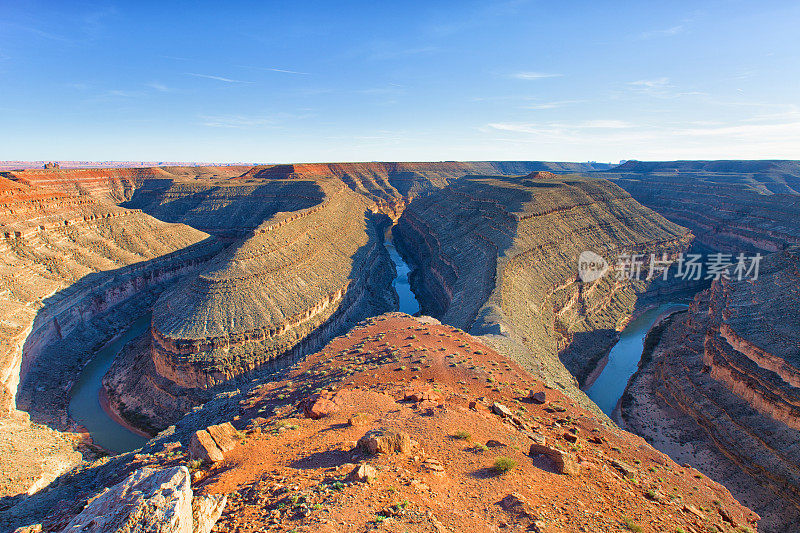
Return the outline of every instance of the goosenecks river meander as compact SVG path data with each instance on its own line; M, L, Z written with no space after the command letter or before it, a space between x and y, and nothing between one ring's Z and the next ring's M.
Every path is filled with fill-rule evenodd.
M113 363L114 359L126 344L146 331L150 325L150 315L148 314L136 320L127 330L98 351L84 369L70 391L69 416L88 430L95 444L110 451L119 453L137 449L147 442L146 438L134 433L111 418L100 405L99 392L102 385L102 379Z
M150 315L138 319L121 335L104 346L84 369L71 391L69 410L71 418L88 429L95 444L114 452L127 452L141 447L148 439L132 432L112 419L100 405L99 394L103 377L112 364L116 356L126 344L146 331L150 324ZM611 416L631 377L637 370L642 353L644 338L660 316L670 312L686 308L685 304L669 302L646 311L630 322L622 332L619 340L609 353L607 362L600 375L586 391L589 396L607 415ZM389 231L385 243L388 252L396 267L397 277L392 281L399 298L399 310L412 315L419 313L420 307L417 299L411 288L408 276L411 270L393 245Z
M414 293L412 292L409 279L410 268L402 258L392 243L390 230L386 235L385 245L390 256L395 265L397 271L397 275L393 282L393 286L399 297L399 311L412 315L414 315L420 311L419 303Z
M101 406L99 399L99 394L103 377L112 365L114 359L126 344L146 331L150 325L150 314L135 321L124 333L107 344L98 352L84 369L70 392L70 401L68 410L70 417L88 430L95 444L110 451L120 453L137 449L146 443L147 439L134 433L111 418ZM398 273L392 284L399 297L399 310L412 315L420 310L419 304L410 286L408 275L411 270L392 244L391 233L387 232L386 247Z
M638 369L638 365L642 355L644 339L659 317L672 312L688 308L685 304L670 302L647 310L633 320L629 322L620 335L619 341L613 346L608 355L607 362L605 366L598 377L586 391L590 399L595 402L606 415L611 416L627 386L629 379Z

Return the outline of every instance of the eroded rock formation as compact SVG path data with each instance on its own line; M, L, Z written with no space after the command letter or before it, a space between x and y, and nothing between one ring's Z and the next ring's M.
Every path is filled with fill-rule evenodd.
M753 251L770 252L783 249L787 244L800 244L800 226L796 223L800 215L800 165L795 161L695 161L649 162L630 161L609 171L595 174L613 180L644 205L655 210L669 219L690 229L695 235L699 243L712 250L738 253Z
M281 358L289 357L319 345L354 321L394 308L396 298L390 286L395 272L384 246L379 224L373 213L374 204L333 178L314 181L285 181L266 181L257 187L242 184L243 205L230 204L235 212L252 214L250 192L274 190L275 204L265 204L274 213L212 262L197 276L163 293L154 308L148 357L134 353L118 360L105 382L112 406L124 405L126 409L154 418L155 428L171 424L185 412L188 404L203 402L203 394L192 396L191 389L210 389ZM300 203L286 208L293 197ZM236 221L233 214L221 222Z
M640 205L622 189L604 180L571 176L559 177L549 173L537 173L526 178L466 177L408 206L396 229L402 253L417 267L411 280L417 294L422 297L423 310L445 322L477 334L493 334L497 340L516 338L525 348L521 357L532 367L538 367L563 384L572 381L568 374L559 370L558 355L570 371L582 381L613 342L618 331L630 317L639 294L648 289L648 283L617 279L613 272L592 283L583 283L578 277L578 256L583 250L595 251L613 264L621 252L671 256L688 248L692 234Z
M623 400L623 416L628 427L680 461L689 462L728 486L736 496L762 514L766 531L789 531L800 527L800 349L800 247L792 247L765 257L757 280L720 280L696 298L688 312L675 316L663 333L652 360L639 371Z

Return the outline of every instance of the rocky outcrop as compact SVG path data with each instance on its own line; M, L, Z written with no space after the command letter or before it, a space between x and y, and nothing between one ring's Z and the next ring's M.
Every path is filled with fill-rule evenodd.
M757 280L719 280L696 298L688 312L675 317L663 333L652 360L635 377L623 400L623 414L626 425L678 459L693 464L730 488L735 495L756 509L764 518L763 525L767 531L793 530L800 526L800 379L800 331L800 248L793 247L768 256L763 260ZM678 443L691 442L694 453L684 453Z
M688 247L692 234L639 204L622 189L604 180L540 173L522 178L467 177L408 205L395 231L401 253L415 266L411 281L426 313L476 334L488 334L501 339L515 339L524 347L521 356L525 363L563 384L573 381L558 361L558 357L581 382L616 339L616 333L631 315L638 297L646 292L650 283L616 279L613 272L593 282L585 283L578 278L578 255L585 250L595 251L613 264L621 252L672 256Z
M136 471L120 483L107 489L93 500L82 512L72 519L62 532L80 531L90 533L210 533L224 506L224 497L200 498L194 503L189 473L185 466L161 469L143 468Z
M477 339L452 327L393 313L367 320L286 371L277 381L260 381L220 402L236 408L226 416L234 416L245 438L222 462L198 470L198 494L231 494L216 528L221 531L301 528L317 531L359 531L373 527L378 515L386 526L399 530L466 531L539 529L545 531L614 531L625 522L648 531L732 530L753 526L758 517L733 500L727 490L691 468L680 467L633 435L608 426L557 391L548 390L548 405L516 400L519 389L542 391L545 387L530 374ZM319 388L332 392L339 409L323 418L305 417L302 408ZM185 419L167 439L184 439L191 419L204 420L218 407L209 405ZM688 505L702 513L702 517L684 510ZM508 505L510 492L521 505ZM502 405L499 415L490 409Z
M337 321L354 307L363 307L359 314L374 312L373 305L382 305L380 293L370 299L371 285L367 282L372 270L391 270L380 236L367 218L367 204L362 198L343 189L330 190L323 209L309 209L285 223L281 220L270 220L234 250L220 257L194 280L163 295L156 306L153 318L153 360L159 374L187 388L212 387L284 355L324 324Z

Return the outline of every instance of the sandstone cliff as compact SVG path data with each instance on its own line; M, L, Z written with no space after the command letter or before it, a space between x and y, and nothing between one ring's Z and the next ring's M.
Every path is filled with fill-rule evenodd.
M411 280L417 294L421 296L424 311L448 323L477 334L493 334L498 343L514 338L524 346L521 357L531 367L550 374L552 379L564 384L572 381L556 361L559 356L568 370L581 382L614 341L617 332L632 314L638 296L646 291L649 283L618 280L613 273L588 284L578 280L578 255L585 250L594 251L614 263L619 253L675 254L686 249L692 238L688 231L640 205L623 190L605 180L540 173L526 178L468 177L411 204L402 215L397 228L402 253L417 267Z
M697 297L688 312L674 317L663 333L652 360L640 370L623 400L623 415L627 426L679 461L689 462L729 487L736 496L762 514L765 531L786 531L800 528L800 378L800 248L794 247L765 257L758 280L721 280Z

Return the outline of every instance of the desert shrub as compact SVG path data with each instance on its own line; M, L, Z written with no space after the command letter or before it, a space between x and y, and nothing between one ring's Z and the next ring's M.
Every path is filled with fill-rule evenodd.
M504 474L514 469L517 465L517 461L508 457L501 456L497 458L494 462L493 468L496 472L500 474Z

